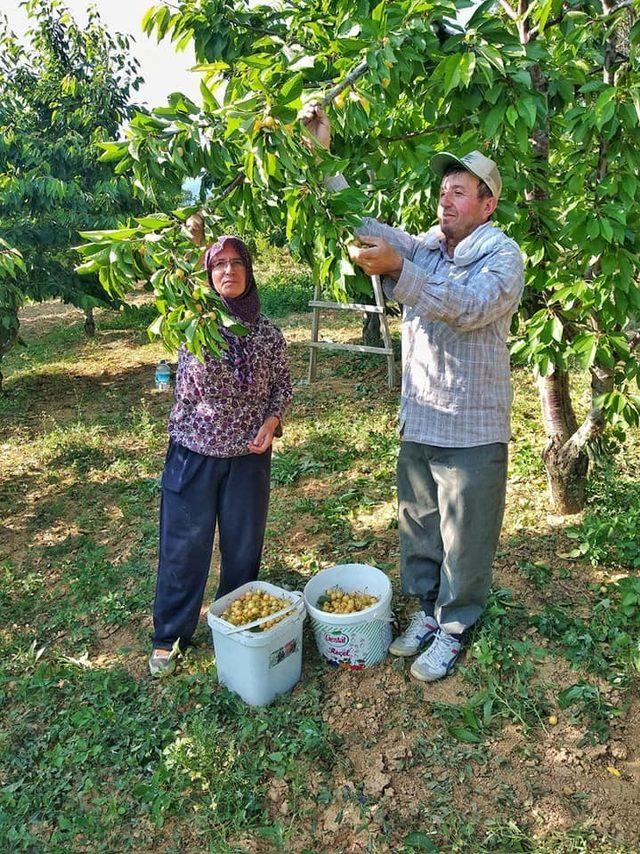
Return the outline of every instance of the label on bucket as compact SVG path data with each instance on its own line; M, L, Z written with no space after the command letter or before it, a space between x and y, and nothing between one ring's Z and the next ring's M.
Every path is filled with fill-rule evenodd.
M298 641L294 638L278 649L270 653L269 660L269 668L275 667L296 651L298 647Z
M348 635L343 632L338 630L334 630L324 634L324 638L325 642L333 647L343 647L348 646L350 639Z
M379 621L350 625L348 629L324 624L319 621L313 620L313 627L319 651L331 664L342 669L359 670L377 663L384 658L391 640L391 628L389 624Z

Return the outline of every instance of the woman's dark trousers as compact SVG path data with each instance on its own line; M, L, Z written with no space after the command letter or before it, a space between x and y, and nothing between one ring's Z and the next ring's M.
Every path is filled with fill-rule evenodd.
M217 523L221 557L220 578L216 599L258 577L269 501L271 452L228 458L202 456L170 441L163 474L160 513L160 552L153 618L154 624L153 647L170 649L179 638L182 646L189 641L197 625L211 562L215 529Z

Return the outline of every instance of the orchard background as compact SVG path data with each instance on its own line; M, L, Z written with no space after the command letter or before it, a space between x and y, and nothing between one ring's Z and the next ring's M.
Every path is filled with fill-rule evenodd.
M57 1L29 2L38 50L26 51L5 27L0 74L0 311L5 374L2 418L0 588L0 841L6 850L96 850L621 851L637 849L640 589L637 311L639 98L637 4L481 3L463 29L454 3L304 3L259 6L194 0L151 7L145 26L177 48L194 41L202 83L200 104L177 94L151 112L134 108L136 64L128 39L106 32L96 14L87 30L77 27ZM239 231L255 246L264 307L289 340L297 395L277 453L263 577L299 589L316 569L350 558L387 569L398 592L394 481L397 393L385 390L384 366L371 357L321 355L319 383L305 386L310 317L305 308L316 279L334 299L364 295L370 286L348 263L344 248L362 209L415 231L434 221L433 183L425 166L434 150L480 148L498 160L506 182L499 223L519 241L527 257L527 291L513 337L516 397L507 512L491 604L455 676L433 687L415 686L399 661L359 674L327 672L306 636L304 679L291 696L254 712L217 685L204 624L177 678L154 684L145 674L156 558L158 486L170 399L152 389L153 369L166 344L216 348L218 324L229 322L203 280L187 218L203 210L207 240L221 231ZM326 101L336 132L331 156L302 145L296 111L312 98ZM322 326L335 341L358 341L359 320L325 318ZM323 177L341 169L352 188L332 195L322 191ZM184 179L199 178L200 198L185 196ZM85 314L48 301L60 296Z

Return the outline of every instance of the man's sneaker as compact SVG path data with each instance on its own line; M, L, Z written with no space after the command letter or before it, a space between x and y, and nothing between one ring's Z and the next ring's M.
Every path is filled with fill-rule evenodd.
M394 640L389 647L389 652L393 655L406 657L416 655L435 635L438 630L438 624L433 616L427 616L423 610L414 613L411 617L409 624L404 633Z
M161 677L170 675L175 670L176 666L177 656L174 650L154 649L148 661L149 671L153 677Z
M440 629L436 634L431 646L413 662L410 671L413 676L422 681L435 681L448 675L459 656L462 649L461 641Z

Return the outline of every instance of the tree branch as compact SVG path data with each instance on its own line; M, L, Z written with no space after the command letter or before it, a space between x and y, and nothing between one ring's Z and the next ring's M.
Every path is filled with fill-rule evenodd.
M403 141L437 132L441 132L447 130L449 130L454 126L450 123L446 123L441 125L432 126L422 130L416 131L412 131L402 135L394 137L383 136L379 136L375 139L389 142Z
M624 0L617 5L606 12L605 15L607 17L614 15L618 12L623 9L628 8L634 5L634 0Z
M605 418L602 409L592 404L591 408L580 427L576 430L567 442L567 452L580 451L591 441L603 433L605 426ZM601 395L612 391L614 387L614 379L611 371L594 366L591 371L591 391L592 401Z
M366 73L369 67L368 62L365 60L357 66L338 84L325 93L321 101L322 106L327 106L345 89Z
M239 172L238 174L222 192L219 197L219 201L222 201L226 198L239 186L243 183L245 179L245 175L243 172Z
M518 17L517 11L505 0L500 0L500 4L503 9L509 18L514 21L517 21Z

